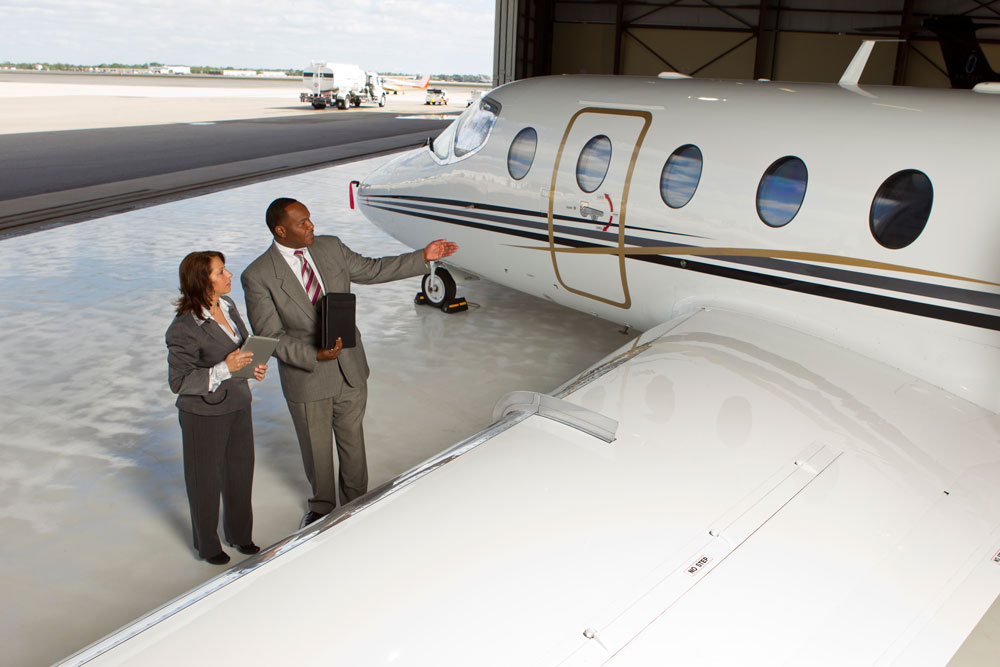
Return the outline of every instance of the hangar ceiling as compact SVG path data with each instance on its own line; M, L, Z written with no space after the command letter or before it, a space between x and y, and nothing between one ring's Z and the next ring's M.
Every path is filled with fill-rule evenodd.
M522 78L551 74L576 73L655 75L663 71L675 71L697 77L832 82L838 79L863 39L899 40L877 45L861 82L865 84L886 84L949 87L951 82L938 37L926 21L935 17L963 17L949 20L949 30L978 40L988 61L1000 64L1000 0L497 0L494 76L495 85ZM961 26L988 24L996 27L965 28Z

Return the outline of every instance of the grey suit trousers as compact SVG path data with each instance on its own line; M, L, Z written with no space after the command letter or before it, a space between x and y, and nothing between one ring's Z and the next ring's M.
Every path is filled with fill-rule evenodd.
M229 544L246 545L252 542L252 513L251 500L254 463L254 449L251 410L249 406L242 410L214 416L199 415L179 410L179 420L182 432L184 473L192 520L193 542L200 558L209 558L223 551L218 535L219 505L220 491L224 508L224 533Z
M288 400L287 402L299 443L305 471L312 488L312 496L308 501L309 510L325 515L336 508L337 500L342 504L367 493L368 480L363 425L367 396L366 382L355 388L343 381L335 396L315 401L300 403ZM335 474L335 465L339 458L339 476ZM333 454L334 439L337 450L337 458ZM335 482L339 478L339 495Z

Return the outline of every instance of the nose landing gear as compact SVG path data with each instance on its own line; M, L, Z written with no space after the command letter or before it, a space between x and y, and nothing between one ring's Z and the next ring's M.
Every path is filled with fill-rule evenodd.
M415 303L435 306L447 313L461 312L468 309L468 304L464 297L456 297L457 289L456 283L450 272L442 268L437 268L436 262L430 262L430 273L424 275L421 283L422 291L415 296Z

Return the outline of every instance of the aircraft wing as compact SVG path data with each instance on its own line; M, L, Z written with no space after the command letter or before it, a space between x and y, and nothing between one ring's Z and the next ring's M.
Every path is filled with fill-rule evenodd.
M877 362L797 331L761 319L717 310L698 312L647 332L549 396L516 395L498 405L497 424L319 522L72 658L70 662L183 664L196 646L200 661L367 665L776 665L945 664L1000 592L1000 420L991 413Z

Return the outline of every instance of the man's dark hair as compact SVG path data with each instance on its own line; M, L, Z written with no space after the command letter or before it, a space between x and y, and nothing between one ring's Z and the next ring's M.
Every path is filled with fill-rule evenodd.
M268 207L265 214L266 224L273 235L276 227L285 217L287 207L292 204L299 203L297 200L285 197L274 199Z

